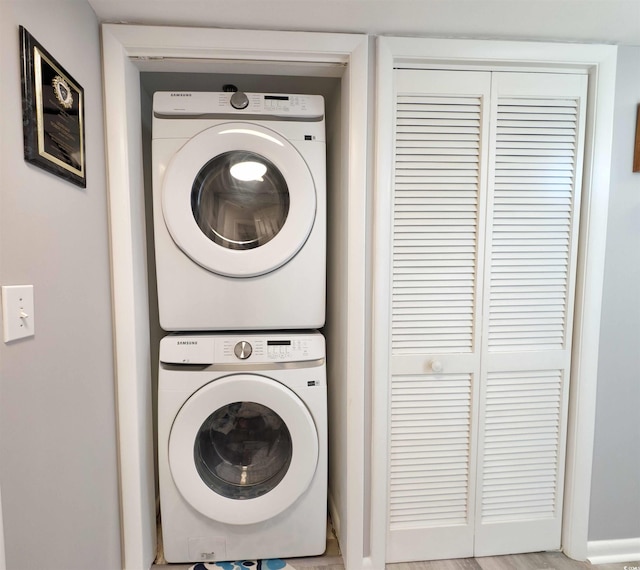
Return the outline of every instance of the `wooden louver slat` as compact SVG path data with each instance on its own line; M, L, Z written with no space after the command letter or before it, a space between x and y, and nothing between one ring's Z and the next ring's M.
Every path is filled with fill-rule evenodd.
M502 98L498 100L497 114L495 172L491 249L491 277L489 282L488 351L559 349L564 348L567 310L566 302L570 264L570 243L576 167L575 149L578 126L578 103L572 99L516 99ZM545 316L537 313L537 306L523 306L521 299L533 295ZM563 302L551 302L560 298Z
M484 428L484 445L481 516L483 523L510 522L554 517L557 505L558 485L558 455L560 443L560 426L562 410L562 372L550 370L534 372L492 372L487 378L486 418Z
M392 385L389 518L390 528L395 529L419 525L424 527L466 523L468 514L468 501L471 419L471 376L467 374L448 374L437 380L420 375L396 376Z
M401 96L397 100L395 180L393 242L392 350L395 355L435 351L440 353L471 352L473 345L473 336L478 220L478 198L480 159L481 101L479 97Z

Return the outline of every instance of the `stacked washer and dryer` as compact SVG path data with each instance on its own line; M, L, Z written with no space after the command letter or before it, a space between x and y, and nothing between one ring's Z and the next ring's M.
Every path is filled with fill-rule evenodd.
M324 104L322 96L231 92L158 92L154 94L152 139L154 232L160 326L170 333L161 340L158 386L158 456L162 535L165 559L169 562L195 562L322 555L326 542L327 456L327 405L324 337L317 331L325 322L326 244L326 159Z

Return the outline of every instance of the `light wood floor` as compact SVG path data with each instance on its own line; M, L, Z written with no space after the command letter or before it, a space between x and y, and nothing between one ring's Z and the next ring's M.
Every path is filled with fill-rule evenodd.
M640 570L640 561L615 564L606 564L594 566L587 562L579 562L569 559L561 553L553 552L477 558L391 564L386 564L386 570ZM296 569L305 570L345 570L340 555L331 555L309 558L290 559L286 561ZM171 564L169 565L153 565L151 570L186 570L194 565Z
M592 565L588 562L580 562L572 560L559 552L544 552L537 553L477 558L472 558L405 563L387 564L384 570L640 570L640 561L612 564ZM324 555L316 557L285 559L295 570L345 570L338 541L329 520L327 526L327 549ZM153 564L151 570L185 570L192 568L194 564L165 564ZM162 536L158 532L158 544L161 545Z
M640 563L610 564L594 566L587 562L578 562L570 559L558 552L542 553L476 558L395 564L386 564L386 570L544 570L626 570L640 570Z

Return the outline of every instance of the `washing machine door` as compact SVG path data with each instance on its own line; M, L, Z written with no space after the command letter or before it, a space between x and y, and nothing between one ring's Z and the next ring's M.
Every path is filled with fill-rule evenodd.
M210 519L229 524L250 524L265 521L281 513L294 503L309 486L317 468L319 447L318 436L314 421L304 403L293 391L276 381L256 374L235 374L211 382L192 395L176 416L169 436L169 461L171 473L179 492L192 507Z
M232 122L211 127L192 138L179 150L167 166L162 185L162 206L165 223L174 241L188 257L210 271L232 277L249 277L268 273L289 261L305 243L313 226L316 213L316 192L313 177L305 160L295 147L277 132L257 124Z

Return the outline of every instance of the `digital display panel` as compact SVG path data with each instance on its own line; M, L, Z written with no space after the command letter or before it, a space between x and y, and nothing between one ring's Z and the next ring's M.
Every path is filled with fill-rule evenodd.
M289 346L291 345L291 341L289 340L268 340L267 343L268 346Z

